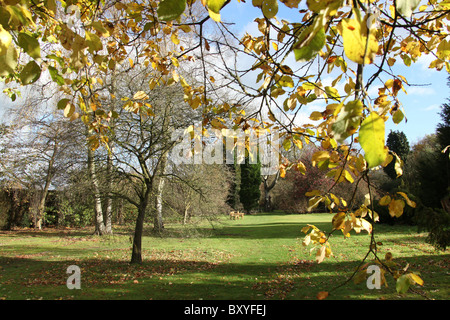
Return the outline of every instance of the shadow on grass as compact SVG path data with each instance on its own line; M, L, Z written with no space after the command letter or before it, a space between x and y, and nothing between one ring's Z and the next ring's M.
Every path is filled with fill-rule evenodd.
M314 299L319 291L328 291L340 285L349 278L359 261L334 262L329 260L321 264L293 261L280 264L270 263L223 263L177 259L148 259L139 265L130 265L128 261L95 259L56 261L43 261L27 258L12 258L0 257L0 272L1 286L0 297L7 299L32 299L42 297L46 299L162 299L166 300L197 299L255 300L260 299ZM436 256L422 256L403 258L420 273L426 284L421 290L436 299L448 299L450 283L446 274L450 255ZM389 287L381 290L370 290L362 283L356 285L351 282L338 290L332 292L331 299L376 298L381 294L390 295L395 298L424 298L420 296L398 296L395 291L395 283L388 276ZM74 264L81 268L81 290L69 290L66 286L67 276L67 267Z

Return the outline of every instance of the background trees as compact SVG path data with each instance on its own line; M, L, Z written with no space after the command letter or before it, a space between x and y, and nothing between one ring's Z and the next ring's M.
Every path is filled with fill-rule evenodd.
M240 182L239 199L242 204L244 209L248 214L254 209L258 207L261 194L260 190L261 182L261 164L258 159L256 163L252 163L255 159L252 161L248 155L240 166Z

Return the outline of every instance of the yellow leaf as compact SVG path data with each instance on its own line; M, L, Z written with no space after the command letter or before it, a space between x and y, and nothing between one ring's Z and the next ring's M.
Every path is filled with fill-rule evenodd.
M383 197L379 200L379 204L382 206L386 206L389 205L391 201L391 197L388 195L387 195Z
M133 68L134 62L131 58L127 59L129 60L130 66L132 68Z
M174 44L178 45L180 42L179 38L178 38L177 34L173 33L171 36L171 39Z
M68 118L72 117L73 113L74 115L75 110L75 106L73 104L69 103L70 104L67 104L64 110L64 116Z
M321 196L317 196L312 198L308 201L308 206L307 211L309 212L318 206L323 199Z
M415 202L410 200L408 196L403 192L397 192L397 194L401 195L406 201L406 202L410 207L414 208L416 207L416 203Z
M5 55L10 44L11 44L12 40L11 34L7 31L0 25L0 56Z
M393 217L399 217L403 214L403 210L405 206L405 202L404 201L399 199L397 200L393 199L389 205L389 214Z
M298 162L294 167L294 170L298 171L302 174L305 175L306 171L306 167L305 166L302 162Z
M321 194L322 193L318 190L313 190L308 192L307 193L306 191L305 196L309 197L316 196L320 196Z
M323 116L321 112L315 111L313 112L312 112L309 118L314 121L317 121L323 119Z
M301 230L302 232L306 234L309 230L309 229L312 227L308 225L308 226L303 227Z
M149 96L143 91L138 91L138 93L137 91L133 97L134 100L145 100L149 98Z
M312 162L314 166L316 162L320 162L326 160L330 158L330 154L326 151L318 151L314 153L311 159L311 163Z
M307 246L309 245L311 241L311 237L310 235L306 235L302 243L303 246Z
M385 123L382 117L379 116L376 112L372 112L362 123L359 132L359 142L365 153L365 158L370 168L372 168L382 164L386 159L388 154L387 149L385 146Z
M344 46L344 51L349 59L359 64L369 64L373 63L376 54L379 46L375 36L376 30L375 28L368 30L367 23L367 17L362 19L358 11L355 19L348 18L342 19L342 21L338 28L343 38Z
M216 13L209 9L208 10L209 15L214 21L219 22L221 21L221 17L220 13Z
M340 212L336 214L335 215L332 219L332 224L333 228L338 230L344 228L344 222L346 215L344 212Z
M326 255L326 248L325 246L321 246L318 250L316 254L316 261L317 263L321 263L324 259Z
M410 279L411 279L413 283L416 283L420 285L421 286L423 286L424 282L417 274L413 273L409 273L408 275Z

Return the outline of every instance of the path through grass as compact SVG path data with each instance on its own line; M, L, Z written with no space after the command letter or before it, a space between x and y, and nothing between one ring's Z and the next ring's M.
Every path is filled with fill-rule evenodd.
M229 220L225 218L219 222L204 224L195 228L168 224L166 234L162 237L148 232L144 238L144 263L140 265L129 265L132 228L117 227L114 236L105 237L91 236L92 229L70 230L49 229L39 232L32 230L7 231L0 232L0 299L205 299L235 300L292 299L315 299L318 291L328 291L342 283L349 277L367 251L369 240L368 234L353 234L348 240L337 234L331 240L334 256L320 264L315 263L308 249L301 246L303 235L300 228L309 223L327 231L332 216L328 214L295 215L283 214L261 214L246 217L242 220ZM377 239L384 244L380 246L381 254L391 251L396 261L419 271L425 282L423 287L415 288L415 293L396 294L394 281L388 276L388 287L383 287L379 290L369 290L364 283L356 285L352 282L332 292L330 299L447 299L450 295L450 283L448 271L449 254L437 252L425 242L426 234L418 234L414 227L379 225L376 229ZM81 290L70 290L66 288L67 267L74 264L81 268Z

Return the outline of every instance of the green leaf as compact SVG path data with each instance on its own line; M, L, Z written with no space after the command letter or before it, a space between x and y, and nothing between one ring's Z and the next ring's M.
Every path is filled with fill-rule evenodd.
M396 286L396 290L397 292L402 294L407 292L411 284L411 283L410 279L408 275L402 275L397 279Z
M362 123L359 132L359 142L365 153L364 156L368 164L369 168L375 167L384 163L386 159L388 154L387 149L385 146L385 122L376 112L372 112Z
M392 116L393 121L395 124L399 124L404 118L404 112L403 114L402 110L399 109L395 111Z
M334 135L335 140L341 143L347 138L356 132L360 124L361 119L362 115L363 105L360 100L355 100L348 103L341 109L335 122L332 126L332 131Z
M302 32L299 36L298 40L294 46L294 52L296 61L301 62L305 62L310 60L316 56L318 52L322 49L325 44L325 32L323 27L316 30L314 29L314 25L311 25Z
M181 15L184 11L186 7L186 0L162 0L158 5L157 12L159 20L166 21L174 20L181 16Z
M62 99L57 103L57 109L62 110L66 108L66 107L70 102L70 100L66 98Z
M86 31L86 40L89 48L89 52L93 53L97 51L99 51L103 49L103 45L99 37L95 34Z
M57 69L51 66L49 66L48 69L51 77L53 81L57 83L57 84L61 86L64 85L65 82L63 77L58 73Z
M420 0L398 0L396 1L397 11L403 16L409 18L411 17L413 10L415 10L419 4L420 2Z
M39 65L34 61L30 61L23 69L19 76L20 79L23 85L26 85L31 84L37 81L40 77L41 73L41 69Z
M274 18L278 12L278 1L276 0L263 0L262 5L262 12L265 17L269 19Z
M39 41L34 37L26 33L23 32L18 34L18 43L21 48L29 55L34 59L37 59L41 57L41 53Z
M207 0L207 5L210 10L217 14L220 13L221 8L222 8L226 1L227 0Z

